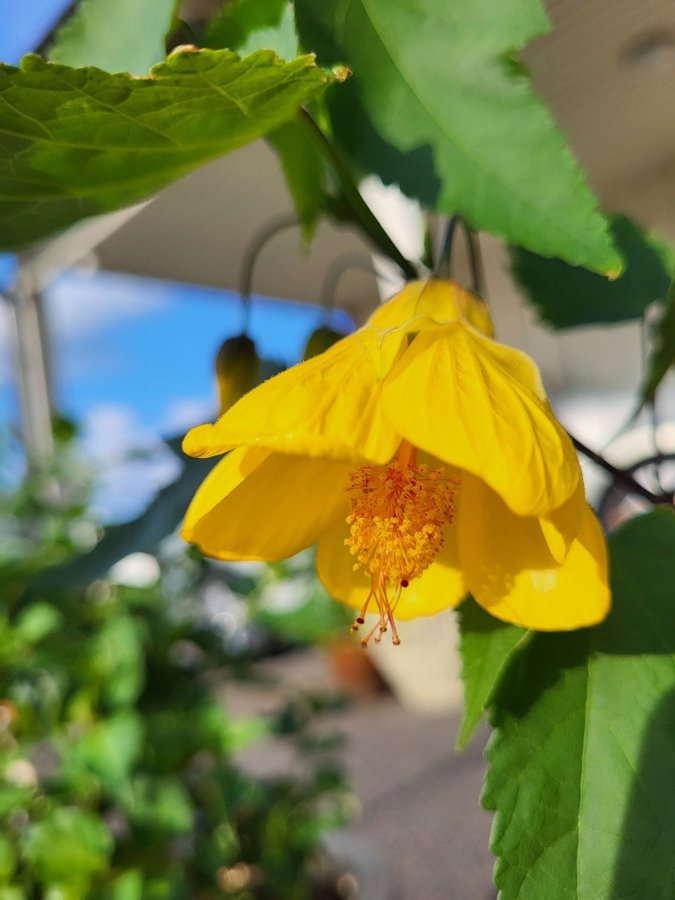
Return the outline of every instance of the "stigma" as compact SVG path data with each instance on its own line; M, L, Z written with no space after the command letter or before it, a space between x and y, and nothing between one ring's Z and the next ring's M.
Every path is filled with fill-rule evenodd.
M443 467L432 468L424 464L417 465L417 450L405 440L401 445L397 456L384 466L364 465L350 474L349 490L351 510L346 522L350 525L350 536L344 541L355 559L354 570L360 569L371 577L371 587L365 602L351 628L356 632L364 622L366 613L372 605L378 615L378 621L361 642L365 647L374 634L376 643L390 627L393 644L401 643L395 621L395 610L402 593L412 580L420 576L435 559L443 545L445 528L453 519L455 493L458 479L448 476Z

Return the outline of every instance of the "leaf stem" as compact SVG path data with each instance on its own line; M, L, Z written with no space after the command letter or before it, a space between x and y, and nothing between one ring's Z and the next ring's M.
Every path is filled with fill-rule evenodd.
M656 505L673 502L673 497L670 493L655 494L641 484L627 471L616 467L602 456L588 447L568 432L573 444L577 450L611 475L615 483L621 484L631 493L639 495Z
M361 229L381 252L399 265L408 280L412 280L418 277L417 268L401 252L363 199L354 180L351 172L338 153L306 108L301 108L299 118L318 150L334 171L339 181L343 193Z

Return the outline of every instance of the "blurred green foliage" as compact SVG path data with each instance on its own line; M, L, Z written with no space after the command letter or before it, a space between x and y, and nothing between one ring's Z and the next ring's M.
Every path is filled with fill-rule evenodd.
M27 478L19 489L5 494L0 515L0 589L3 600L0 616L0 900L95 898L99 900L187 900L229 897L244 900L261 897L300 900L311 897L309 872L325 829L343 822L348 796L341 773L326 753L334 743L314 734L317 713L334 705L320 696L302 695L267 717L232 718L217 693L236 668L222 631L216 630L200 604L205 585L228 574L209 570L207 563L175 541L159 553L158 577L145 587L124 586L103 578L81 588L64 589L36 577L56 562L75 556L101 536L86 514L90 482L69 449L69 434L63 441L54 471ZM245 746L270 735L291 742L303 758L303 776L262 780L249 775L234 758ZM272 571L238 577L238 585L260 598L284 573Z

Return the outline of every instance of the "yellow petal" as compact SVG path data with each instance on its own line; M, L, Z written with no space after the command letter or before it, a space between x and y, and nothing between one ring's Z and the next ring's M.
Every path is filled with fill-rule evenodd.
M348 464L283 455L255 448L240 448L218 463L200 487L187 512L182 532L184 539L197 545L208 555L228 560L277 560L291 556L314 543L335 517L346 516Z
M589 507L585 505L577 534L563 563L557 564L549 552L537 518L515 516L494 492L477 480L466 476L459 502L457 519L460 561L470 590L479 604L491 614L510 623L539 630L568 630L595 624L606 617L610 604L605 540L597 520Z
M364 460L384 464L394 453L400 439L380 408L381 379L389 371L405 340L402 334L384 334L370 329L362 329L340 341L324 353L277 375L244 396L213 425L204 425L191 430L184 439L183 450L191 456L214 456L240 445L255 445L284 453L333 459Z
M572 443L547 404L536 365L524 354L499 344L460 322L420 332L394 367L384 386L382 398L385 411L395 427L407 440L444 461L475 474L496 490L514 512L524 515L544 515L561 506L574 492L580 480L580 469Z
M431 616L448 607L456 606L466 593L463 577L458 569L456 537L453 525L448 525L444 545L433 564L403 590L395 612L396 619L404 620L422 616ZM344 543L349 534L349 525L344 519L335 521L319 540L316 563L318 575L327 591L337 599L358 611L367 598L370 588L370 577L353 568L354 558ZM374 602L370 611L376 611Z
M560 507L539 520L541 529L548 547L555 561L560 563L564 561L571 545L579 530L581 520L585 513L587 507L583 482L580 481L575 491L569 499Z
M404 326L406 331L418 331L435 324L454 322L463 318L474 327L488 335L493 335L493 326L488 310L482 299L453 282L431 277L427 279L409 282L399 293L376 309L368 320L368 325L376 328L389 329Z

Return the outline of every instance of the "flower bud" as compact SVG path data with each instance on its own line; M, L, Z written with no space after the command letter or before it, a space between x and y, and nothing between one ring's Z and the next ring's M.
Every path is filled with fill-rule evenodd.
M261 365L254 342L245 333L237 336L226 339L221 346L216 356L215 365L219 393L220 415L227 411L239 398L253 388L259 382Z
M306 361L326 351L334 344L345 336L328 326L320 326L311 333L306 343L303 355L303 361Z

